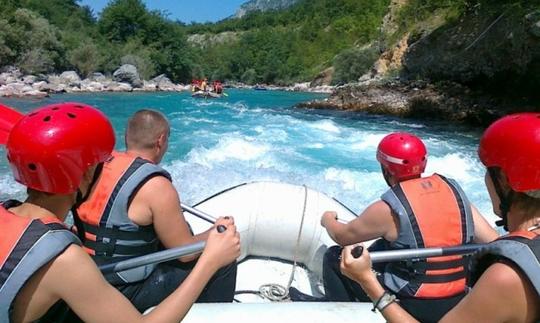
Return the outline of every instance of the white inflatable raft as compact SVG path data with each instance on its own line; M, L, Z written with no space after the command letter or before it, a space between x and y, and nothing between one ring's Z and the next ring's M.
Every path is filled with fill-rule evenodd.
M195 304L184 321L189 322L233 322L273 322L277 320L291 322L385 322L381 315L371 312L372 304L335 302L315 303L282 301L272 302L257 295L260 285L273 284L287 287L293 272L294 278L291 285L310 295L319 295L322 291L322 258L328 247L335 244L320 223L321 214L328 210L337 211L341 220L349 221L355 218L354 213L336 200L322 193L303 186L271 182L253 182L239 185L218 193L195 205L197 209L215 216L233 215L241 238L241 254L239 258L236 291L253 291L253 293L239 294L235 298L238 302L230 304ZM185 212L186 218L196 234L209 228L209 223ZM291 264L298 263L296 267Z
M200 90L200 91L193 92L191 96L195 98L206 98L204 99L211 98L219 98L223 95L214 92L208 91L204 91Z

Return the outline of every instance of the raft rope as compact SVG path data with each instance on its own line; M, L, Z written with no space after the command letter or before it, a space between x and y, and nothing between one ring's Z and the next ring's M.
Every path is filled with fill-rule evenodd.
M235 294L244 294L249 293L256 294L262 298L268 299L273 302L278 302L283 301L289 298L289 289L291 286L294 279L295 269L296 271L299 246L305 218L307 204L308 190L307 186L304 183L304 200L301 220L296 242L294 253L293 264L292 270L286 287L277 283L272 283L264 284L259 287L259 291L249 291L245 290L236 292Z

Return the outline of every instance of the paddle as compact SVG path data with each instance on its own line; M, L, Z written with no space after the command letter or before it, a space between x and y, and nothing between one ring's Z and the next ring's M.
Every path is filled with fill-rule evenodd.
M429 248L409 249L373 252L369 254L373 263L388 262L415 259L421 259L431 257L437 257L455 255L471 254L488 245L486 244L471 244L467 245L464 245L452 247L436 248ZM363 246L357 246L350 251L354 258L359 258L363 252Z
M228 94L224 92L221 93L225 96L228 97Z
M205 240L188 245L169 249L142 256L133 258L123 261L107 264L99 267L103 273L116 272L134 268L154 263L160 263L179 258L180 257L195 254L203 250L206 244ZM191 207L185 204L181 203L181 207L186 211L214 225L216 218L204 212ZM226 230L225 226L220 225L216 228L220 233Z
M4 105L0 104L0 144L4 146L7 142L10 132L13 127L19 120L23 118L23 114L11 108Z
M206 241L200 241L194 243L149 254L114 263L106 264L98 267L104 273L118 272L150 264L155 264L179 258L180 257L195 254L201 252L204 248L206 244ZM226 230L226 226L219 225L216 230L221 233Z
M214 224L216 220L216 218L204 212L191 207L183 203L181 203L181 207L186 211L212 224Z

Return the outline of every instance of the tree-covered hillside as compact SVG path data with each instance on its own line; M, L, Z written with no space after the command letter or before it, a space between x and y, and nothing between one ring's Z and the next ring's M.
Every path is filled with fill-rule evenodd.
M379 36L379 29L382 19L388 8L389 0L310 0L301 1L287 10L266 12L254 12L241 19L229 19L216 24L193 25L186 27L188 33L218 33L232 31L239 33L238 42L205 46L198 50L197 61L203 71L215 78L240 80L247 83L259 82L288 84L292 82L310 80L324 68L334 65L336 56L344 51L370 42ZM358 78L361 73L340 78L338 70L338 81L350 81ZM351 62L347 60L348 70ZM374 57L369 63L373 63Z
M216 24L186 25L171 20L162 12L148 10L141 0L112 0L99 17L95 17L89 8L80 6L77 0L0 0L0 66L15 65L28 74L50 73L73 69L85 76L92 72L110 73L123 62L136 65L142 77L147 78L164 73L176 81L186 82L195 77L205 76L227 80L248 82L285 83L308 81L324 68L333 65L336 55L352 47L366 43L378 37L378 28L387 9L389 0L303 0L287 10L251 13L240 19L228 19ZM236 32L235 41L201 47L188 44L187 35L198 33L218 34L224 31Z

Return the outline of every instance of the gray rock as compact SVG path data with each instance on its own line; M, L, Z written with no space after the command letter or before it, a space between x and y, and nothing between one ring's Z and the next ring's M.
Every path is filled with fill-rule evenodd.
M42 91L46 91L50 88L48 88L48 83L44 81L40 81L32 84L32 88L35 90Z
M22 78L24 79L22 79L25 84L30 84L30 85L36 82L37 78L36 76L32 75L27 75Z
M80 84L81 80L78 74L74 71L64 71L59 77L60 83L67 84L71 86L77 85Z
M12 75L13 77L18 79L18 78L22 77L22 74L19 68L16 68L18 67L8 65L2 68L2 72L5 73Z
M137 69L134 65L128 64L124 64L118 69L113 73L113 80L117 82L127 83L134 87L141 87L143 84L137 71Z
M164 74L161 74L150 81L155 83L157 88L158 89L162 91L173 91L177 90L177 89L176 85Z
M97 82L103 82L107 81L107 79L102 73L98 72L94 72L93 74L92 72L88 78L89 80Z

